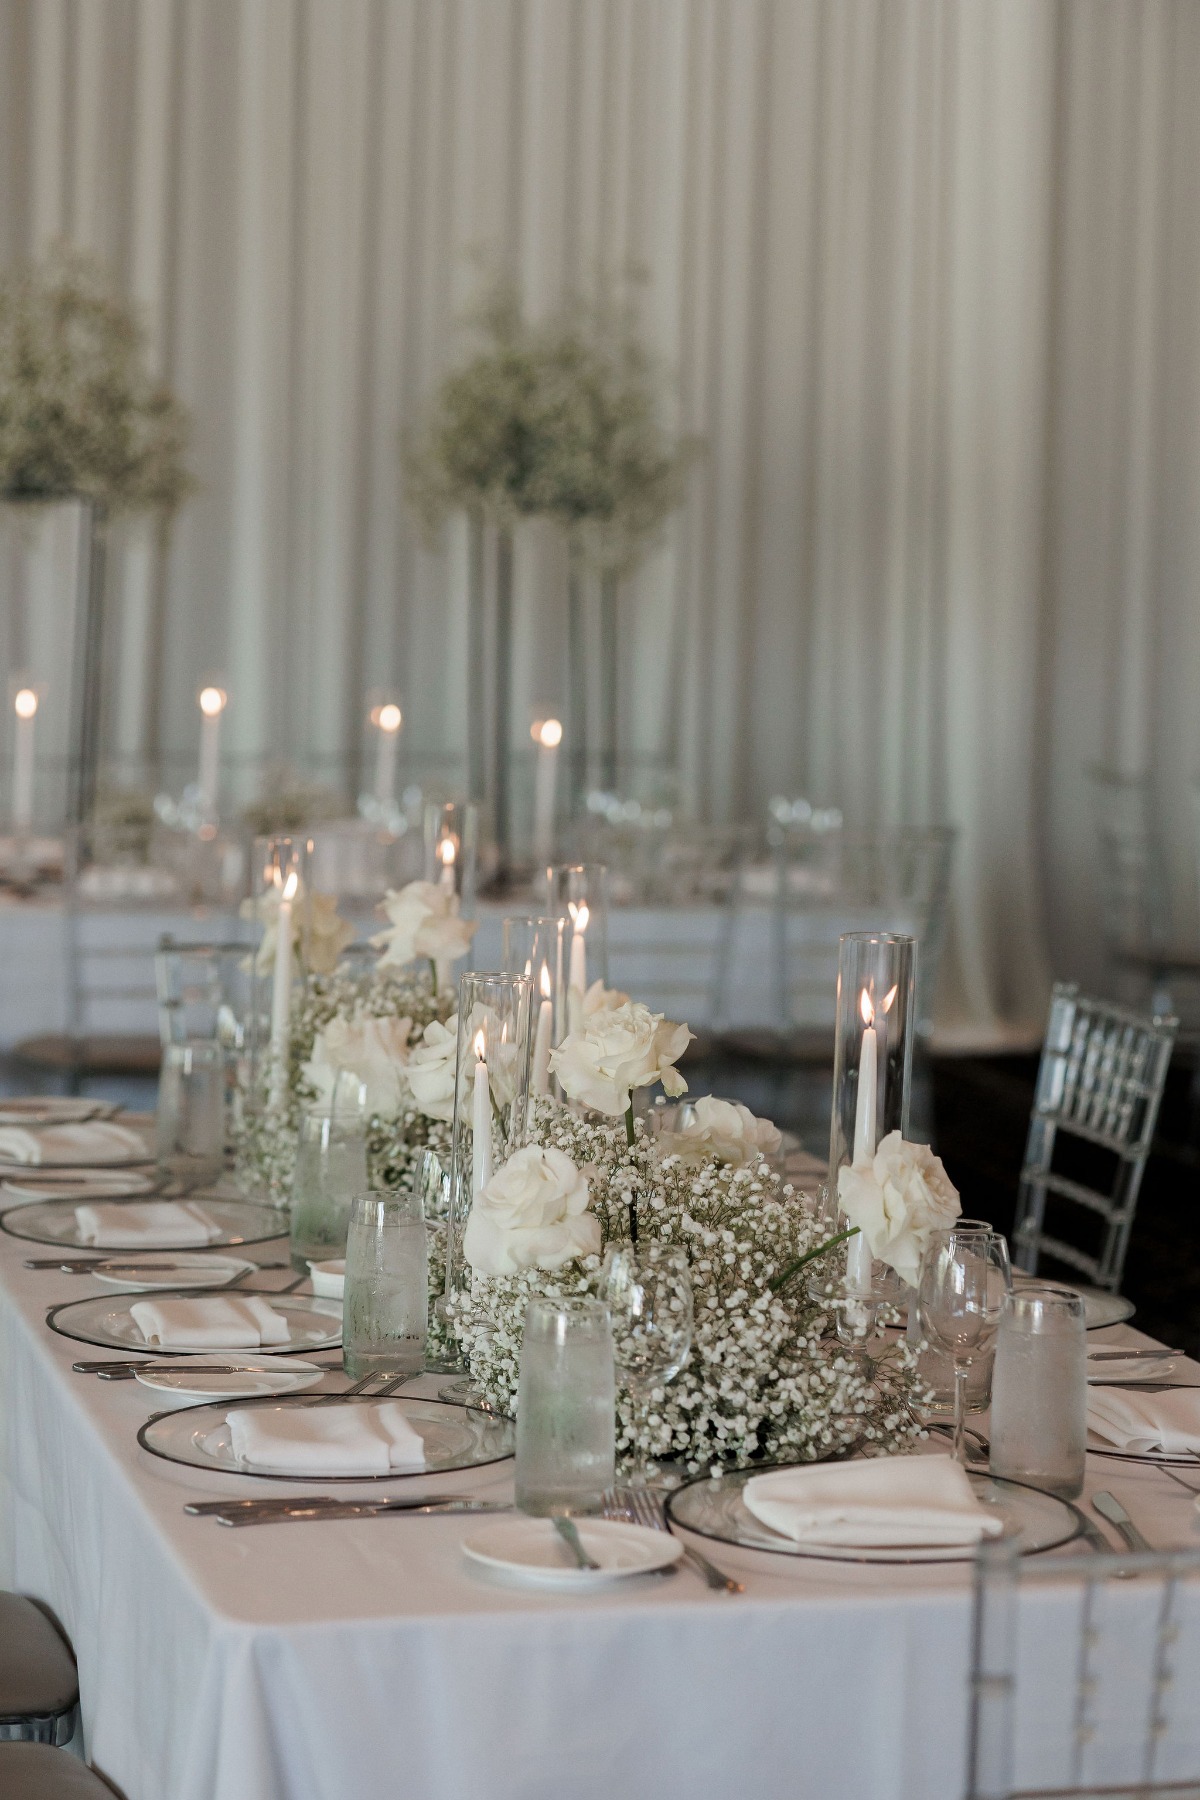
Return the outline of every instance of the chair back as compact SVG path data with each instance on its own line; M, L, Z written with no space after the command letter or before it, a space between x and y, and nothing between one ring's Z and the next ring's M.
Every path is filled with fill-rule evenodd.
M1015 1266L1037 1274L1040 1256L1047 1255L1086 1275L1096 1286L1114 1291L1119 1288L1144 1168L1151 1144L1177 1028L1175 1017L1139 1014L1111 1003L1082 997L1073 983L1054 987L1021 1176L1013 1241ZM1108 1189L1090 1186L1053 1170L1055 1151L1060 1132L1082 1141L1114 1159ZM1093 1249L1065 1239L1058 1228L1058 1216L1090 1224ZM1054 1230L1046 1229L1047 1202L1055 1201Z
M1200 1712L1196 1703L1196 1670L1200 1662L1200 1548L1150 1553L1022 1558L1015 1540L998 1538L980 1546L975 1565L966 1800L1108 1796L1110 1800L1138 1800L1144 1795L1200 1796Z
M1130 777L1095 768L1089 772L1098 855L1103 926L1108 947L1115 954L1142 952L1161 947L1168 941L1170 926L1164 861L1153 823L1150 787L1148 777Z

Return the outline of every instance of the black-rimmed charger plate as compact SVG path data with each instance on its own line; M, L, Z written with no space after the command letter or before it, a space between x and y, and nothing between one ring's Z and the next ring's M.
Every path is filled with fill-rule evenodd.
M132 1305L180 1298L213 1300L243 1298L236 1289L224 1294L209 1288L158 1290L151 1294L134 1291L111 1291L49 1307L45 1323L61 1336L131 1356L145 1355L156 1361L174 1357L219 1359L258 1354L309 1356L341 1346L342 1303L275 1292L257 1292L255 1296L268 1301L288 1322L293 1338L282 1344L170 1348L146 1343L131 1315Z
M425 1467L372 1475L286 1474L254 1468L237 1462L233 1456L227 1417L231 1410L249 1407L273 1410L335 1403L344 1396L294 1396L266 1402L260 1398L170 1409L153 1415L138 1432L138 1443L149 1453L184 1466L222 1475L237 1475L264 1481L342 1483L411 1479L486 1466L513 1456L516 1430L510 1419L452 1403L397 1394L385 1398L366 1395L350 1397L345 1403L399 1405L424 1440Z
M720 1477L701 1476L671 1493L665 1502L668 1522L706 1538L744 1549L758 1550L802 1560L832 1561L879 1566L916 1565L925 1566L974 1561L975 1545L936 1546L923 1549L801 1545L766 1526L745 1505L740 1491L752 1476L775 1473L784 1468L808 1468L812 1464L789 1464L724 1472ZM1083 1525L1077 1508L1041 1490L986 1475L967 1474L978 1499L1003 1516L1007 1532L1020 1534L1022 1555L1060 1548L1079 1535Z
M75 1213L78 1206L90 1203L84 1199L28 1201L6 1209L0 1216L0 1230L13 1237L68 1250L81 1250L107 1256L155 1251L220 1249L272 1240L288 1234L288 1215L279 1209L248 1201L220 1199L197 1193L186 1197L203 1208L221 1229L220 1236L207 1244L191 1244L140 1242L136 1245L108 1246L86 1243L80 1238ZM95 1204L115 1205L152 1203L164 1197L143 1193L123 1198L107 1194L95 1196Z

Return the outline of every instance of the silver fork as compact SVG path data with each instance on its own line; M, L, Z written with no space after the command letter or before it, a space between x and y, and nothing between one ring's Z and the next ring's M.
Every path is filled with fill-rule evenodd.
M662 1501L651 1489L627 1487L607 1491L603 1498L604 1517L631 1521L649 1529L670 1533ZM737 1594L745 1593L745 1585L727 1575L689 1544L680 1539L683 1557L712 1589Z

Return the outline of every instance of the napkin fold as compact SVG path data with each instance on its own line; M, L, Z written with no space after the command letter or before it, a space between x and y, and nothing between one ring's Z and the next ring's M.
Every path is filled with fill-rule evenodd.
M304 1406L238 1408L227 1415L233 1451L238 1462L263 1471L316 1478L321 1475L386 1475L392 1470L425 1468L423 1440L394 1401L375 1403L326 1403Z
M154 1201L106 1204L83 1204L74 1208L80 1242L103 1248L177 1248L205 1246L221 1237L221 1228L197 1202Z
M45 1164L103 1165L134 1160L151 1161L143 1137L128 1127L111 1121L93 1120L34 1128L17 1125L0 1126L0 1160L30 1166Z
M1002 1531L1002 1520L979 1503L961 1466L951 1456L906 1456L877 1458L781 1470L751 1478L742 1490L746 1506L763 1524L800 1544L858 1548L951 1546L971 1543Z
M177 1349L266 1348L291 1341L288 1321L259 1296L224 1296L192 1299L172 1297L145 1298L130 1306L130 1314L148 1344Z
M1087 1424L1093 1432L1115 1448L1137 1454L1156 1451L1166 1454L1200 1454L1200 1389L1178 1388L1156 1394L1089 1387L1087 1401Z
M0 1197L21 1203L62 1199L86 1200L91 1197L116 1196L150 1191L154 1180L149 1174L135 1170L110 1171L81 1170L65 1174L55 1179L48 1176L9 1176L0 1182Z

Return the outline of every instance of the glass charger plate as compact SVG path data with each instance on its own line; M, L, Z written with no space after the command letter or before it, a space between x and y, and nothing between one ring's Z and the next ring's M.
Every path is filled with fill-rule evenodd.
M914 1564L974 1561L974 1547L961 1545L912 1548L875 1547L861 1548L800 1545L771 1530L746 1508L741 1493L746 1481L771 1468L727 1472L716 1480L703 1476L670 1494L665 1506L670 1521L699 1535L736 1546L808 1559L877 1564ZM1020 1536L1022 1555L1058 1548L1077 1536L1081 1528L1078 1516L1068 1504L1044 1492L981 1474L968 1475L978 1500L1002 1515L1008 1533Z
M131 1255L147 1251L204 1250L256 1243L287 1235L288 1223L285 1212L244 1201L217 1199L191 1195L221 1229L220 1236L204 1246L141 1242L136 1246L102 1246L82 1241L75 1216L76 1200L27 1202L0 1213L0 1229L15 1237L58 1247L79 1248L111 1259L118 1254ZM122 1204L112 1196L104 1195L105 1203ZM131 1200L146 1200L146 1195L136 1195Z
M234 1357L258 1352L258 1345L167 1348L147 1344L130 1310L140 1300L137 1292L95 1295L83 1300L66 1302L48 1309L47 1324L59 1334L78 1341L124 1352L142 1352L157 1361L176 1356ZM342 1308L340 1303L272 1294L259 1295L287 1320L292 1337L287 1344L262 1347L271 1355L307 1354L341 1345ZM155 1298L182 1297L207 1298L210 1290L176 1289L159 1293Z
M226 1475L232 1474L273 1481L360 1482L378 1480L399 1480L478 1467L509 1458L514 1452L514 1425L498 1416L435 1401L395 1395L382 1402L364 1394L346 1402L353 1405L398 1405L423 1440L426 1461L423 1469L389 1471L386 1475L277 1474L240 1464L234 1458L226 1415L234 1408L227 1402L155 1414L138 1432L138 1443L152 1454L183 1465ZM232 1405L266 1407L276 1412L292 1406L323 1405L325 1400L299 1397L272 1402L242 1401Z
M1057 1287L1079 1295L1084 1303L1086 1330L1096 1330L1124 1322L1133 1317L1136 1310L1134 1303L1125 1297L1102 1290L1078 1287L1065 1282L1026 1275L1019 1271L1013 1271L1013 1287L1040 1285Z
M1087 1454L1150 1466L1161 1465L1183 1468L1187 1467L1200 1474L1200 1455L1183 1453L1137 1452L1122 1450L1110 1445L1089 1429L1086 1441Z

